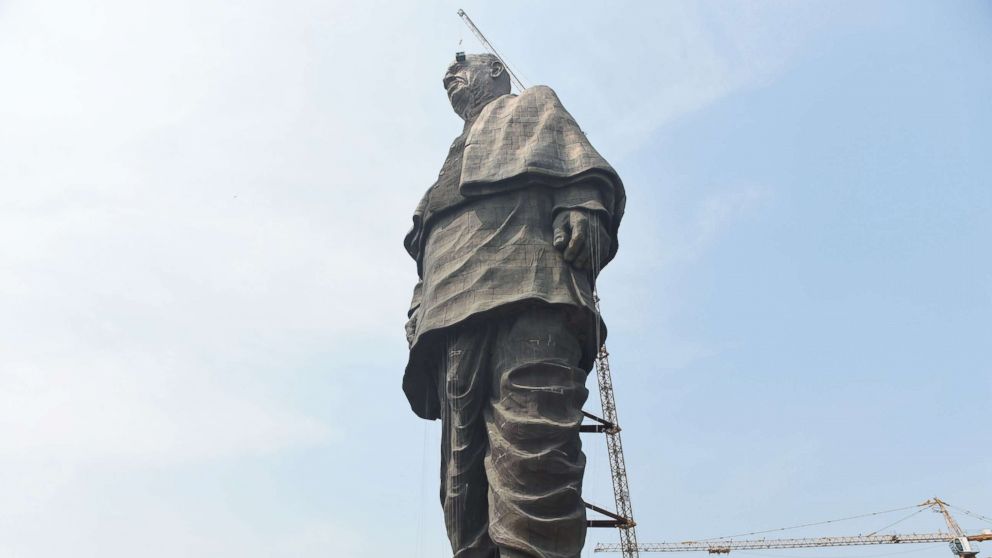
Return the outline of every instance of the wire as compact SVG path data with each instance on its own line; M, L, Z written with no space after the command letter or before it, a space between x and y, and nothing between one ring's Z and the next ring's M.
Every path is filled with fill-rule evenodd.
M816 556L816 558L878 558L886 556L899 555L925 551L933 550L937 544L943 545L945 543L925 543L920 548L884 553L863 555L827 556ZM770 554L735 550L734 553L772 558L810 558L810 555L785 555L776 553Z
M909 519L914 516L930 508L920 508L920 509L906 516L899 520L868 534L867 536L871 536L876 534Z
M960 512L965 514L987 522L992 523L992 518L987 517L964 509L950 504L945 502L946 505Z
M421 486L418 519L418 538L417 543L418 557L423 558L424 554L424 535L427 497L426 493L427 483L426 479L427 467L430 422L424 420L424 434L422 448L422 455L420 477L420 482Z
M735 537L746 536L776 532L813 526L823 525L843 521L873 516L916 508L921 506L918 504L916 505L893 509L870 513L830 520L803 524L780 528L729 535L704 539L695 539L700 542L724 539Z

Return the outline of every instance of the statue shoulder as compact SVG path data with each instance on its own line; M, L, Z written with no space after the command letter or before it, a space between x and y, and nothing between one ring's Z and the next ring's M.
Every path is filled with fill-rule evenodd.
M473 128L493 126L493 121L506 122L502 119L510 118L515 120L532 118L539 114L557 113L565 110L555 92L549 86L539 85L527 88L518 95L512 94L503 95L488 104L482 111Z
M548 104L561 105L560 99L551 87L544 85L536 85L526 89L517 97L522 101L527 101L531 103L542 104Z
M554 105L561 106L561 103L557 95L552 88L544 85L535 85L524 90L519 94L507 94L499 97L492 101L486 108L490 112L494 109L504 111L508 109L511 110L524 106L545 106Z

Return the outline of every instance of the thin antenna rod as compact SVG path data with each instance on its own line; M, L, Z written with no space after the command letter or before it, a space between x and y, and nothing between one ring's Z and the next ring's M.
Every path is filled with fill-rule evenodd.
M497 51L494 46L490 43L464 10L459 9L457 13L472 32L487 50L501 61L509 74L512 82L521 92L526 88L507 62Z

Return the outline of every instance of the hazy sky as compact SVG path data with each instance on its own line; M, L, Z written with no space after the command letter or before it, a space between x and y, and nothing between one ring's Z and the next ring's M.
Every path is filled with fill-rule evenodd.
M446 548L437 496L439 425L415 418L399 387L406 354L403 324L416 269L400 245L416 202L433 180L461 123L448 107L440 79L455 50L481 51L454 12L463 6L530 84L550 84L624 180L630 197L618 257L600 279L639 538L644 542L724 535L906 506L934 496L992 516L992 257L992 6L987 2L521 2L404 3L5 0L0 7L0 556L21 558L444 557ZM758 553L770 556L950 556L944 545ZM611 507L612 497L602 439L588 436L587 500ZM786 534L804 535L868 533L902 517L898 514ZM940 518L925 512L889 531L941 529ZM592 530L587 547L614 540L611 530ZM960 514L968 529L992 526Z

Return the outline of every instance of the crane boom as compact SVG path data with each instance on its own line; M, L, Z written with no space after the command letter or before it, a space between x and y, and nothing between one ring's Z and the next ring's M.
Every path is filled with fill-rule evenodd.
M944 532L896 535L868 535L860 536L777 539L739 540L733 541L692 541L669 543L650 543L638 545L641 552L679 552L704 551L713 554L726 554L733 550L748 550L851 546L911 543L929 543L950 542L958 539L956 535ZM598 544L595 548L595 552L621 552L621 544ZM992 534L982 534L965 536L970 541L992 540Z
M520 92L526 88L507 62L498 52L492 44L490 43L464 10L460 9L456 12L459 16L480 42L489 52L495 56L502 62L510 77L513 84Z
M961 558L976 558L979 549L972 542L992 541L992 529L972 535L964 532L950 513L946 502L935 497L913 507L921 509L908 517L927 509L941 513L950 531L919 534L883 534L871 533L866 535L802 538L762 539L734 539L730 537L724 537L694 541L651 543L636 545L636 550L643 552L683 552L704 551L710 554L728 554L733 550L743 550L805 548L913 543L949 543L952 553ZM621 544L597 544L594 552L629 552L621 540ZM806 524L777 530L805 527L837 521L832 520L816 524ZM889 513L900 509L870 514ZM848 519L867 516L856 516Z

